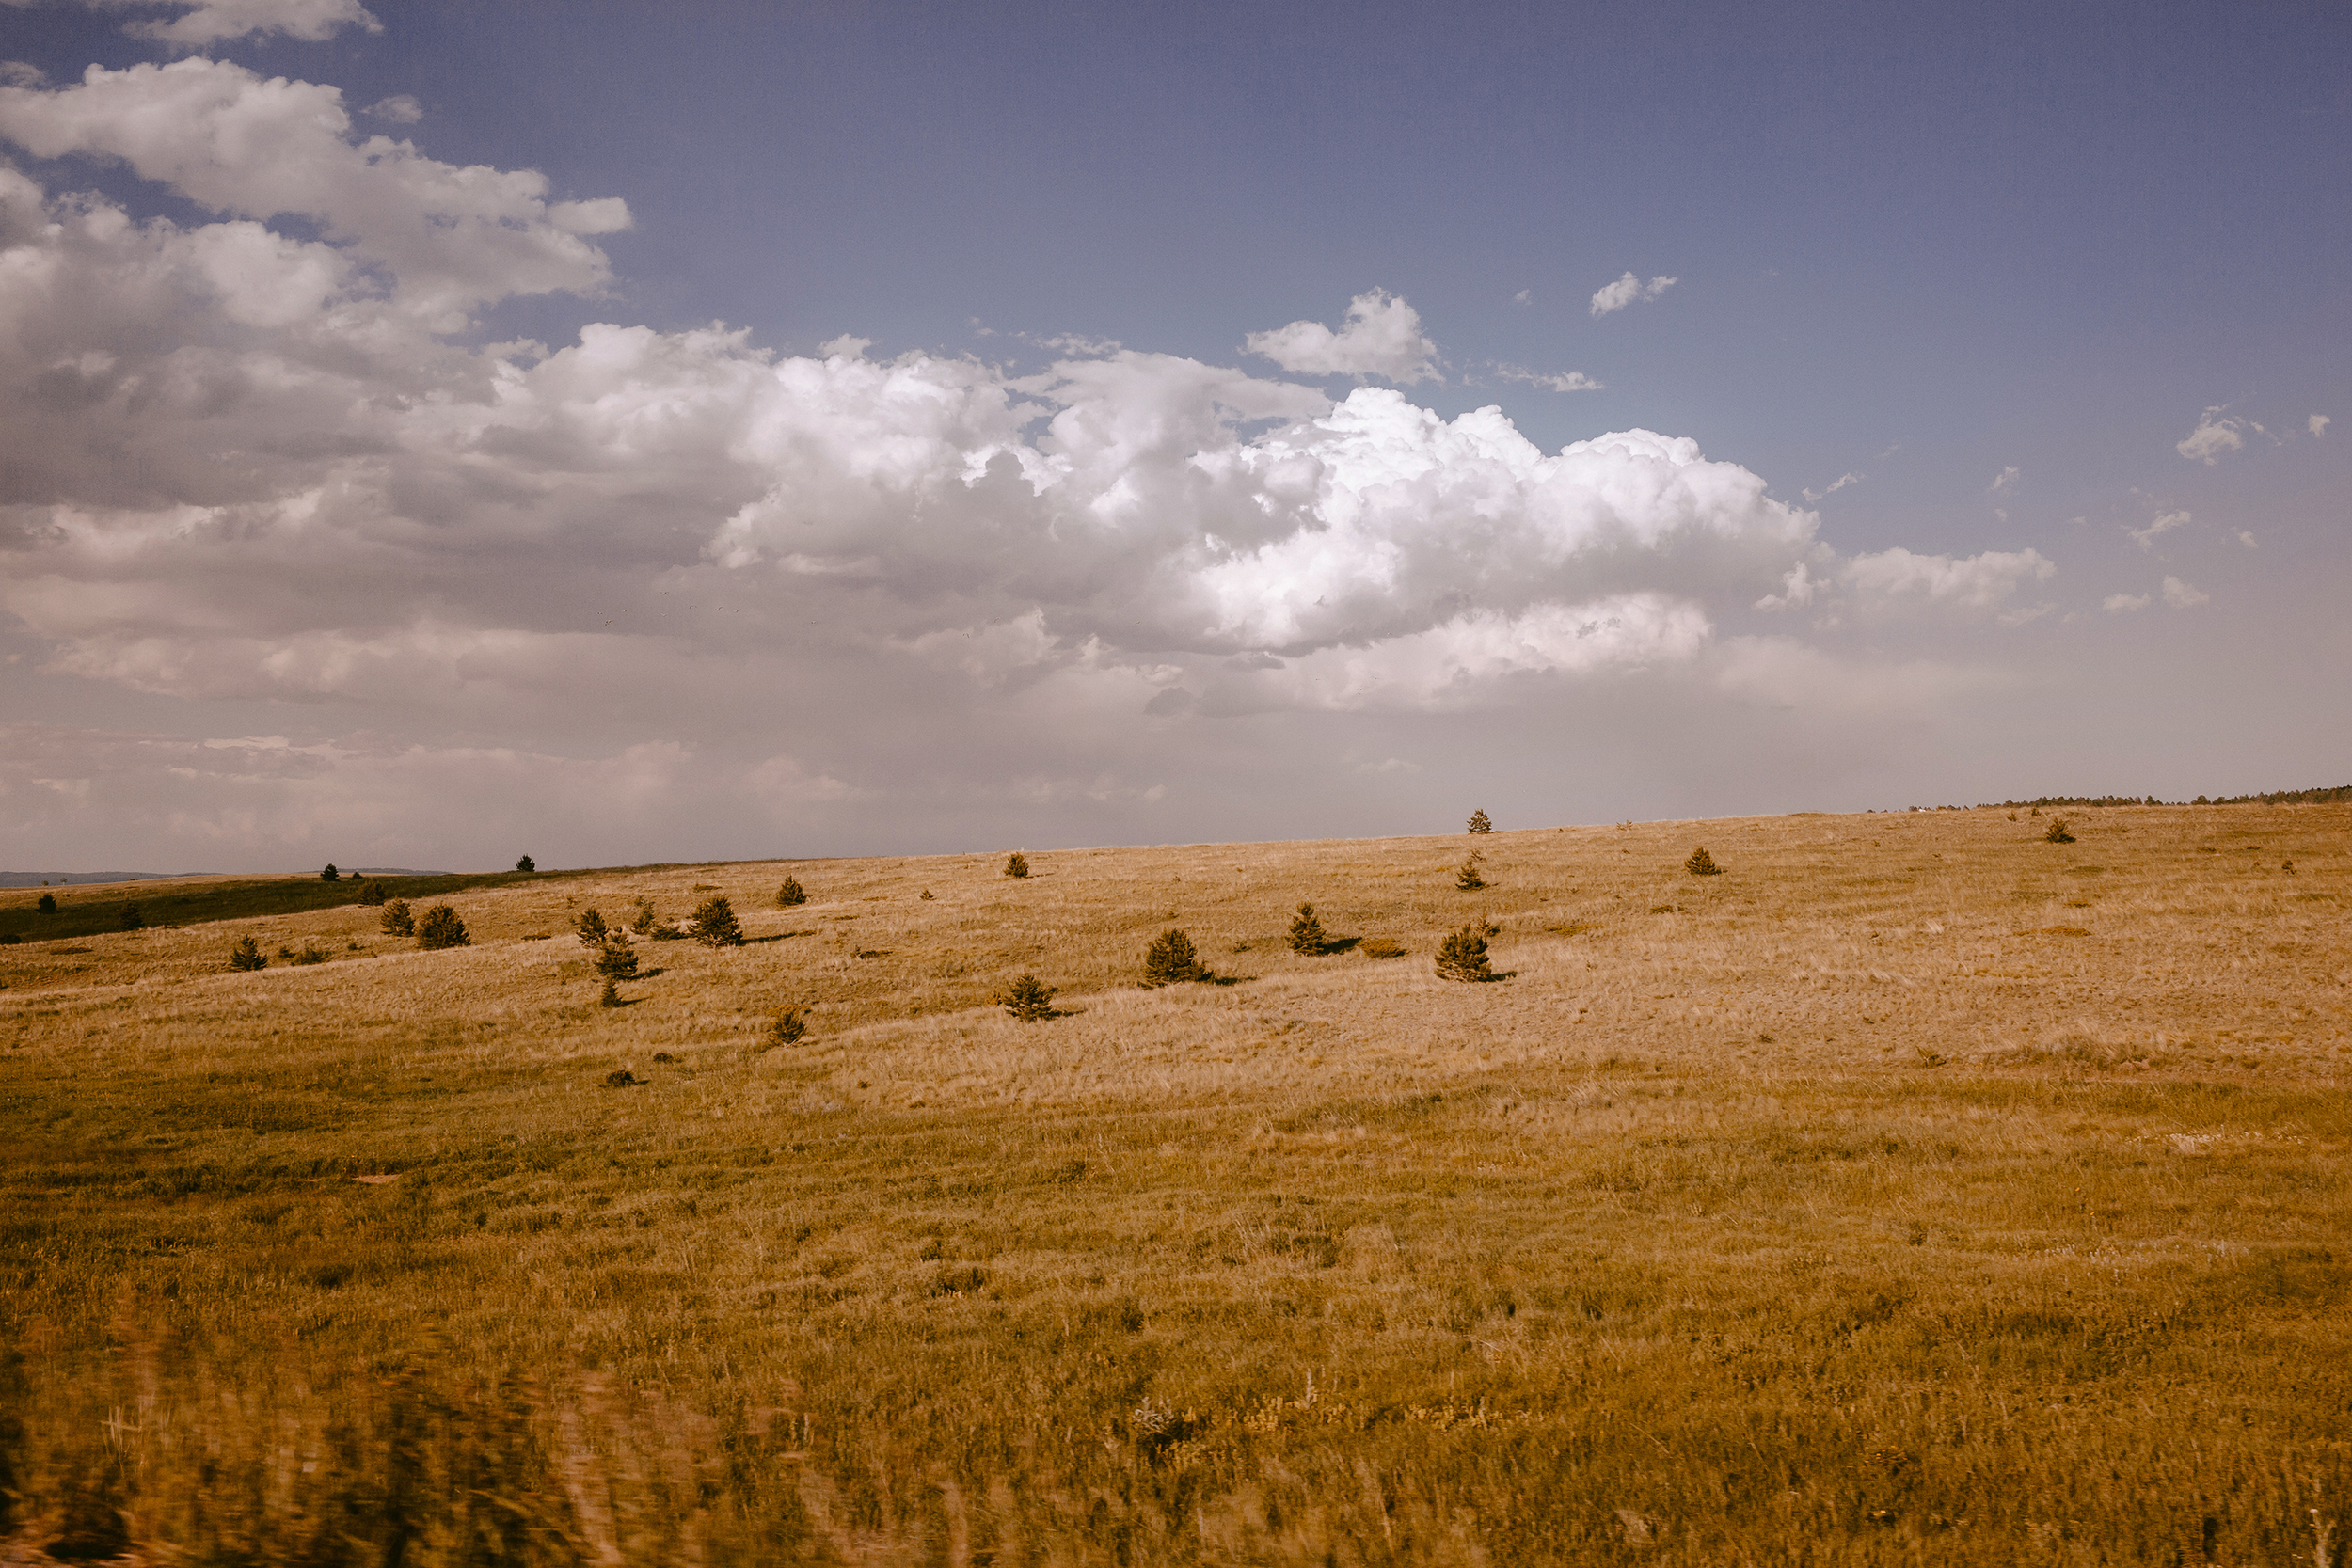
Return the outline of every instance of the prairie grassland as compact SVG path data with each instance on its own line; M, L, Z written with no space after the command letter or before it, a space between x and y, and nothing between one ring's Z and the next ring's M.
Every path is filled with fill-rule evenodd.
M686 867L518 882L453 896L476 945L418 953L358 907L1 948L0 1561L341 1562L2267 1563L2325 1560L2352 1480L2352 1234L2345 1179L2352 807L2238 807L2082 811L2071 846L2002 811L1772 818L1379 841L1040 852L1021 881L993 855ZM616 924L642 895L676 920L715 891L732 897L747 946L643 942L646 974L608 1009L571 925L590 906ZM1138 990L1143 948L1169 924L1187 929L1220 983ZM1487 917L1499 984L1446 984L1430 964L1445 930ZM1059 988L1057 1019L1020 1024L989 999L1025 970ZM228 947L246 935L330 961L228 974ZM1310 898L1340 951L1295 955L1281 934ZM769 1049L767 1021L801 1006L808 1037ZM1489 887L1457 892L1453 868L1475 846ZM1681 870L1703 843L1725 874ZM811 902L773 906L787 874Z

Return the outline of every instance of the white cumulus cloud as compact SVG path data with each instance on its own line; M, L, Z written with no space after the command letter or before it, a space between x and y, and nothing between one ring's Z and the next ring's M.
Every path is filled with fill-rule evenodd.
M1590 300L1590 313L1595 319L1624 309L1635 303L1656 300L1678 281L1678 277L1668 276L1652 277L1645 284L1630 270L1618 278L1597 290Z
M2119 593L2107 596L2103 602L2103 609L2109 613L2124 613L2145 609L2152 602L2149 596L2144 594L2136 595Z
M2204 410L2191 433L2176 444L2176 451L2185 458L2212 466L2224 454L2244 450L2246 421L2226 414L2224 405L2215 405Z
M2315 437L2324 436L2327 429L2332 421L2329 416L2319 414L2312 414L2307 420L2307 428L2310 434Z
M2176 609L2191 608L2208 602L2210 595L2175 577L2166 576L2162 582L2162 594L2167 605Z
M1354 298L1337 333L1319 322L1300 320L1277 328L1248 334L1244 344L1248 352L1268 359L1286 371L1307 375L1375 375L1405 385L1437 377L1435 345L1424 334L1418 312L1404 299L1375 288Z
M100 10L179 13L166 16L146 15L124 25L125 33L194 51L219 42L250 37L282 36L301 41L324 41L346 27L357 26L370 33L381 33L382 24L356 0L83 0L84 4Z

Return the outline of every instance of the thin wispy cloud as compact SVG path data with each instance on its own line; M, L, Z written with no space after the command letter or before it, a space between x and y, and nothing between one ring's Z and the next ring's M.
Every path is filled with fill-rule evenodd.
M1562 393L1605 389L1605 384L1580 372L1540 372L1522 366L1498 362L1494 367L1495 373L1503 380L1529 385L1544 389Z
M2177 510L2161 514L2143 528L2127 530L2129 537L2143 549L2151 548L2155 540L2167 533L2188 525L2193 520L2191 513L2185 510Z
M2245 449L2246 420L2227 414L2224 405L2216 405L2203 410L2194 430L2174 445L2176 451L2184 458L2212 466L2223 456Z

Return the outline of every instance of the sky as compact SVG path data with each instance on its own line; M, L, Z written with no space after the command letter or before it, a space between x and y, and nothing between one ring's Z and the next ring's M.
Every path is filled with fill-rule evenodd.
M2337 3L1892 6L636 5L463 0L0 0L0 868L151 871L597 864L1455 832L1475 807L1504 828L2122 793L2174 798L2352 783L2352 6Z

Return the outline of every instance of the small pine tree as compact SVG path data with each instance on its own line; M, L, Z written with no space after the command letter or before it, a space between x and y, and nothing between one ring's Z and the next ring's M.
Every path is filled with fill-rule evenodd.
M417 925L415 939L419 949L438 950L470 945L469 934L454 908L445 904L432 907Z
M1721 874L1721 870L1704 847L1699 847L1685 863L1685 870L1692 876L1709 876Z
M1024 1022L1036 1022L1055 1016L1052 1003L1057 989L1044 985L1030 974L1025 974L1010 984L998 1000L1011 1017Z
M619 994L616 978L609 974L604 977L598 1002L599 1006L609 1008L622 1006L622 1000Z
M336 865L332 863L328 863L322 870L319 877L324 882L334 883L340 879L340 873Z
M361 905L368 907L379 907L385 904L388 895L381 882L377 879L365 882L357 901Z
M1019 852L1014 852L1009 856L1003 874L1009 878L1025 879L1029 875L1029 865L1025 855Z
M1487 951L1487 938L1498 933L1500 928L1481 917L1471 920L1444 939L1435 961L1436 971L1441 978L1465 982L1482 982L1494 980Z
M56 913L58 906L54 895L44 892L37 902L37 908L41 914L52 915Z
M1152 943L1145 958L1143 985L1148 988L1207 979L1208 972L1200 961L1194 945L1185 932L1171 927Z
M248 972L259 971L266 967L267 959L261 950L255 938L248 934L239 940L232 947L230 957L230 967L235 972Z
M2061 817L2053 820L2043 835L2046 842L2057 844L2068 844L2076 842L2075 837L2068 830L2068 824L2065 818Z
M380 919L381 929L388 935L405 937L414 934L415 923L410 905L404 899L392 899L384 906Z
M1492 822L1483 808L1474 811L1471 816L1468 819L1467 832L1473 834L1486 834L1493 832Z
M1313 956L1321 956L1328 950L1328 940L1311 902L1303 902L1289 928L1287 941L1294 951Z
M119 928L125 931L135 931L144 928L145 923L142 911L136 902L126 902L121 909L119 916Z
M698 906L690 927L690 934L705 945L714 947L744 945L745 940L730 902L723 895L712 896Z
M600 947L605 943L610 930L598 911L592 907L584 911L576 921L576 935L580 943L591 948Z
M635 911L629 924L629 929L640 935L648 935L656 930L659 921L652 899L640 897L636 904Z
M779 888L775 901L779 908L792 908L805 904L807 897L804 890L796 878L787 877Z
M535 873L535 863L532 858L527 854L520 857L516 863L515 870L518 873L527 875Z
M806 1025L800 1007L783 1009L772 1020L767 1036L771 1046L790 1046L800 1041L806 1035Z
M594 963L596 970L610 981L633 980L638 976L639 957L628 933L620 930L612 930L604 938Z
M1487 885L1478 868L1483 856L1474 850L1457 869L1456 887L1463 891L1474 891L1482 889Z

